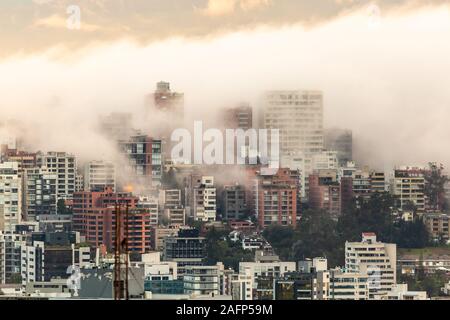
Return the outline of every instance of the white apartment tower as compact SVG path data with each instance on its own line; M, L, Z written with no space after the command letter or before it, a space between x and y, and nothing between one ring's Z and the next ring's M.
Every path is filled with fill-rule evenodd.
M76 189L76 171L77 167L76 160L75 156L64 152L49 152L45 154L41 153L38 156L38 165L44 168L47 168L48 173L53 173L58 175L57 184L57 195L58 199L71 199Z
M280 156L289 154L304 153L306 157L311 154L319 153L323 150L324 144L323 113L323 95L321 91L270 91L266 93L263 112L263 126L267 129L280 129Z
M22 210L22 178L19 172L19 164L16 162L6 162L4 163L0 163L0 230L9 230L13 225L21 222Z
M84 186L86 191L95 191L102 192L105 188L110 187L115 193L116 189L116 176L115 167L112 162L104 161L91 161L85 165Z
M383 243L377 240L375 233L362 233L362 242L346 242L345 247L345 267L347 272L362 273L368 276L369 299L380 299L390 291L396 284L396 244Z
M194 219L202 221L216 221L216 189L214 185L214 177L210 176L202 176L201 183L198 187L194 188Z

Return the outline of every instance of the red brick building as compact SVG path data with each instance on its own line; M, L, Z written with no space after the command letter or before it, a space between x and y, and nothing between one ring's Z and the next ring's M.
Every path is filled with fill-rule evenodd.
M315 173L309 176L309 192L308 196L309 202L310 207L317 210L322 209L329 213L329 214L333 216L337 216L341 214L341 187L334 177L329 176L331 175Z
M128 245L130 251L143 253L151 250L150 237L151 239L151 213L149 209L138 207L138 198L129 193L114 193L111 188L107 188L102 192L78 192L74 193L73 206L73 227L75 231L79 231L81 235L85 237L87 242L94 246L99 247L103 245L111 252L114 248L116 219L115 208L116 204L122 205L122 212L123 220L121 231L123 235L125 231L125 223L128 227ZM126 205L129 207L128 220L126 223L125 210Z
M273 224L286 225L291 225L295 228L297 221L297 214L298 184L291 174L291 170L287 168L274 169L262 168L259 172L254 182L255 214L257 215L259 227L264 228Z

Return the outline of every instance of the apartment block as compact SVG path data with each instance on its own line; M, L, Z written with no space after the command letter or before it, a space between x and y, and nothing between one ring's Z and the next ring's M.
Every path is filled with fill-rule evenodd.
M50 152L46 153L38 153L37 158L38 166L42 168L46 168L48 173L52 173L57 175L56 187L56 191L58 199L72 199L73 194L76 190L76 178L77 162L75 156L71 154L64 152Z
M258 220L259 226L263 228L273 224L286 225L291 225L295 227L297 223L297 214L298 182L292 178L290 169L282 168L273 170L271 169L262 168L257 175L254 181L254 211Z
M85 166L84 177L84 191L95 191L100 192L105 190L105 188L110 188L114 191L116 191L116 176L115 165L111 162L98 160L100 161L92 161L88 162Z
M177 236L167 236L164 240L163 261L173 261L178 263L178 276L182 278L183 277L188 266L202 266L206 257L206 240L204 237L200 237L197 229L180 229Z
M193 193L194 195L194 208L193 206L194 218L195 220L204 221L215 221L216 219L217 208L216 201L216 189L214 185L214 177L210 176L203 176L200 185L194 189Z
M406 208L412 204L415 206L419 214L425 212L425 200L424 189L425 187L424 168L416 167L399 167L401 168L395 169L391 180L391 193L397 198L402 209Z
M450 215L438 212L433 213L425 213L422 217L424 223L429 233L432 240L437 241L443 241L448 242L450 239L450 231L449 227Z
M341 186L337 180L337 175L335 170L319 170L319 171L309 176L309 204L312 209L320 210L324 210L330 215L335 217L341 215Z
M378 241L375 234L370 232L362 234L362 242L346 242L345 247L345 267L348 272L362 273L368 275L369 289L369 299L378 299L387 294L393 287L396 283L396 267L397 261L396 248L396 244L383 243Z
M22 177L19 171L19 164L16 162L6 162L4 163L0 163L0 230L11 230L12 226L21 222L22 218Z
M124 182L126 186L133 186L137 183L142 186L149 189L160 185L162 176L162 140L154 139L146 135L134 135L125 140L119 140L118 142L120 151L127 161L124 170L130 175L128 180Z

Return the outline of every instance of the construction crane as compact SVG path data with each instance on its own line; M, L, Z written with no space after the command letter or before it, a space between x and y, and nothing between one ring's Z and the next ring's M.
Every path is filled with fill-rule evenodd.
M114 299L117 300L129 299L129 290L128 286L129 270L129 259L128 236L129 206L128 208L128 203L125 208L125 216L123 210L122 205L116 202L115 209L115 234L114 251L115 249L114 258L114 278L113 283L114 295Z

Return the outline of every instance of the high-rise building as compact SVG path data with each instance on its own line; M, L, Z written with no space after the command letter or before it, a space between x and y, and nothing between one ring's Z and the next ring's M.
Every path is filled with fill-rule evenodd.
M168 82L161 81L156 84L156 88L155 92L147 96L147 104L152 115L152 117L164 122L163 126L157 127L158 135L161 139L162 149L166 159L170 158L173 144L170 139L173 130L183 125L184 123L184 94L172 91L170 85Z
M46 168L33 168L31 169L26 169L24 173L24 217L30 221L36 221L39 215L57 214L57 204L58 196L57 192L58 184L58 174L51 172Z
M415 206L418 213L423 213L425 210L425 196L424 191L425 185L424 168L418 167L399 167L401 168L395 169L391 181L391 192L398 200L401 208L404 209L411 205Z
M177 116L182 118L184 113L184 94L171 91L170 83L161 81L156 84L156 90L153 95L153 101L154 105L158 110L166 112L170 112L171 115Z
M263 127L269 129L280 129L280 156L291 154L303 153L307 156L315 153L319 153L324 149L323 124L323 94L319 91L271 91L266 93L263 114Z
M246 199L246 189L241 185L238 184L234 185L228 185L224 186L223 195L222 197L223 201L223 218L228 219L226 220L233 219L241 219L247 215L248 211Z
M253 208L258 220L259 225L262 229L273 224L277 224L286 226L291 225L295 227L297 222L297 210L298 182L292 178L290 169L283 168L277 169L262 168L254 181L254 197L255 203Z
M240 129L247 130L253 127L253 116L252 107L248 104L242 104L236 107L225 109L224 116L224 121L227 129Z
M38 241L33 241L30 244L24 243L21 246L21 275L22 285L26 286L27 282L31 282L44 281L45 259L45 247L44 242Z
M84 184L85 184L84 189L87 191L102 191L109 186L114 191L116 191L116 177L115 166L112 162L106 161L90 161L85 165Z
M56 182L56 191L58 199L71 199L76 189L76 176L77 164L75 156L64 152L50 152L46 153L38 153L37 160L38 166L42 168L46 168L49 173L57 174L58 178Z
M22 219L22 177L19 171L19 164L16 162L6 162L4 163L0 163L0 230L10 230L14 224L20 223Z
M337 157L340 165L345 165L349 161L353 160L353 144L352 131L343 129L325 129L324 145L327 150L332 150L337 152Z
M194 188L194 208L193 206L194 214L194 219L202 221L216 221L216 189L214 185L214 177L210 176L202 176L201 183L198 187Z
M362 242L346 242L345 247L345 267L348 272L365 273L368 277L369 299L377 299L388 293L396 285L396 267L397 261L396 248L396 244L383 243L378 241L374 233L369 232L362 234Z
M0 231L0 284L13 283L20 279L22 262L21 264L21 247L22 243L25 243L27 239L27 235L23 233L16 233L15 230L11 231Z
M101 192L75 192L73 199L73 230L80 232L80 235L85 237L87 242L97 247L104 245L110 250L113 246L114 240L113 229L115 218L115 207L116 203L122 206L122 211L125 211L124 207L129 206L131 215L131 210L136 208L139 199L130 193L114 193L110 187ZM140 212L134 214L139 215L141 214L146 217L139 217L138 223L142 222L150 224L150 214L147 209L142 211L136 210Z
M336 170L318 170L317 172L309 176L309 196L308 196L310 207L313 209L322 209L332 216L336 217L341 214L341 187L337 179L337 174Z
M137 135L135 136L131 136L128 140L119 140L119 148L122 154L127 157L127 164L125 170L130 174L129 181L124 182L132 185L137 184L145 188L149 188L161 185L162 171L162 155L161 157L162 145L161 140L154 139L146 135Z

